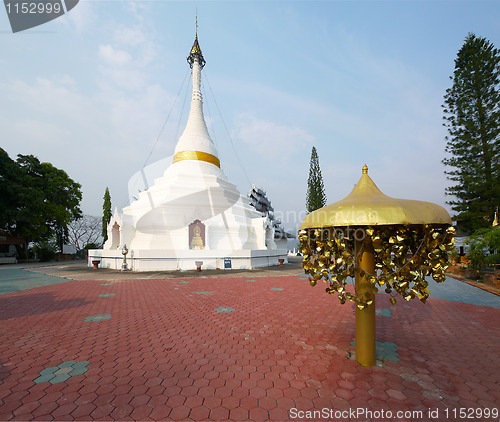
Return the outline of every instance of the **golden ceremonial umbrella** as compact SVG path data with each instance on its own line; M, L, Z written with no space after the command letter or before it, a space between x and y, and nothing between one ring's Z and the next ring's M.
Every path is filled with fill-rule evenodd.
M356 303L356 359L362 366L373 366L376 360L375 351L375 294L383 287L388 294L400 294L408 301L416 297L425 302L430 293L425 277L431 275L438 283L445 280L444 272L447 267L448 257L447 251L453 249L454 233L449 214L443 207L429 202L391 198L380 191L368 174L367 165L362 168L362 176L352 192L344 199L312 212L303 220L299 232L304 270L309 276L310 283L314 286L321 279L328 283L327 294L337 294L342 305L348 299ZM349 277L355 277L355 293L348 292L347 286ZM396 304L396 297L391 297L391 303Z

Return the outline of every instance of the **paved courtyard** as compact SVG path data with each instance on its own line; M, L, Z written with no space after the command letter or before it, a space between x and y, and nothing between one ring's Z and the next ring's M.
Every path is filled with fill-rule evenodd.
M310 287L299 266L286 266L269 271L242 271L234 273L160 275L142 275L107 272L44 267L38 268L0 267L0 420L226 420L445 421L464 420L497 421L500 404L500 297L452 279L439 286L431 282L432 295L425 305L416 300L408 303L401 299L392 307L386 294L377 294L377 352L380 366L365 368L347 357L354 348L354 312L351 304L340 305L337 299L326 294L321 285Z

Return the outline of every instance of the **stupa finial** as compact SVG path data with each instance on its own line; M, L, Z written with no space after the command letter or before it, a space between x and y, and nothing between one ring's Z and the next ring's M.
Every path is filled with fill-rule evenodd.
M194 63L197 58L201 70L203 68L206 62L204 58L198 41L197 34L198 25L197 20L197 13L196 15L196 21L195 40L189 55L187 58L187 60L191 68L193 68L193 63Z
M362 169L362 174L368 174L368 166L365 164Z

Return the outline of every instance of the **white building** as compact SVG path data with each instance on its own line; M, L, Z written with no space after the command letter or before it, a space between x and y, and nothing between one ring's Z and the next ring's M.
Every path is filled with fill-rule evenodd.
M89 251L89 267L95 261L100 261L100 267L120 269L123 261L122 250L126 244L129 251L127 255L128 268L134 271L173 270L197 269L197 262L202 262L201 269L250 268L277 265L287 257L286 249L278 249L274 240L274 228L269 218L261 215L227 178L221 169L217 151L209 135L204 118L200 87L201 70L205 63L196 35L194 44L187 59L192 71L193 87L190 112L186 127L175 148L172 163L150 188L140 194L138 199L123 209L121 214L116 210L108 226L108 240L102 249Z

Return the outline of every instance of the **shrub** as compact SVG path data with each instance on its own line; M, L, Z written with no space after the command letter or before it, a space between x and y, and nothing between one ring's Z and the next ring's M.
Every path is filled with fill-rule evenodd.
M469 266L473 269L477 271L481 269L485 266L494 264L500 262L500 226L489 228L479 229L466 240L469 245L468 257L470 258L470 262Z
M37 242L32 246L32 250L35 255L40 261L45 262L53 260L55 257L55 255L58 250L56 241L52 239L48 240Z

